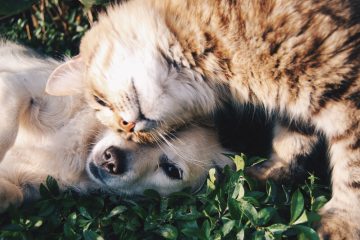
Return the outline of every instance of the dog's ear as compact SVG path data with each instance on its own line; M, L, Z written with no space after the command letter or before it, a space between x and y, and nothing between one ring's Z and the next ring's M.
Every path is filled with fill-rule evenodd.
M83 74L85 69L84 64L81 57L79 55L65 62L59 66L53 71L48 80L45 91L50 95L59 96L74 95L83 92L84 85Z

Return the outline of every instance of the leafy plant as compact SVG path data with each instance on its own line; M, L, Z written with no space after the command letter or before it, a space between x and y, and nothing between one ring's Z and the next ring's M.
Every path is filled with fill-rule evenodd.
M316 184L316 180L311 174L305 184L296 189L291 186L278 185L271 181L267 182L265 187L244 174L243 170L247 162L245 156L234 156L238 171L234 171L227 166L221 174L221 178L216 178L215 169L210 170L207 184L199 194L194 195L187 191L178 192L166 197L161 197L157 192L150 190L145 191L145 198L136 201L112 196L93 195L85 197L70 191L61 194L55 180L49 177L44 185L41 185L40 190L42 198L30 207L26 206L19 209L12 208L0 217L0 239L107 239L111 238L146 239L291 239L319 239L311 225L320 218L316 212L327 200L327 188Z
M103 10L103 8L110 1L106 0L83 0L79 1L59 0L35 0L19 1L21 0L10 1L0 0L0 29L1 37L11 40L23 43L37 49L42 52L56 57L64 55L74 55L78 53L78 47L82 36L96 18L98 12ZM30 4L36 2L36 4Z

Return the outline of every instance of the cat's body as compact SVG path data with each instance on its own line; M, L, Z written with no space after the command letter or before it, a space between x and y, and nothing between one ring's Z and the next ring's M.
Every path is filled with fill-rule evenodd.
M360 239L360 76L360 2L356 0L299 1L277 0L264 1L260 0L212 0L208 1L176 0L171 1L155 0L134 0L109 9L107 14L100 17L98 23L85 35L81 45L80 58L74 61L79 72L85 71L85 81L74 87L86 86L90 105L98 110L97 116L102 122L116 130L122 129L133 134L135 141L139 135L141 140L154 138L154 134L211 113L221 106L221 99L230 97L234 101L240 103L250 102L294 121L310 126L325 136L328 142L332 168L333 198L322 210L322 218L319 232L322 238L340 239ZM289 164L296 155L308 151L318 138L311 132L300 132L280 125L276 128L272 159L261 169L251 171L255 176L276 177L272 172ZM69 86L58 82L55 76L63 70L59 69L48 82L48 91L57 94L57 87L62 95ZM67 93L74 92L71 88Z

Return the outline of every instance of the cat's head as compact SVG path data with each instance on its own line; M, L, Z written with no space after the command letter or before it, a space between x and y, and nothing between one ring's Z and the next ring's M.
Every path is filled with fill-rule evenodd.
M47 84L47 92L54 95L64 95L85 92L87 101L92 108L96 110L96 114L101 122L115 130L130 133L137 141L147 140L158 137L158 133L165 134L172 129L211 113L217 104L214 87L204 80L201 74L191 68L187 59L183 54L180 45L156 11L129 2L123 5L109 9L107 14L100 16L99 22L88 31L82 40L80 50L80 56L71 59L55 70ZM67 81L74 78L63 77L71 72L78 75L79 82Z

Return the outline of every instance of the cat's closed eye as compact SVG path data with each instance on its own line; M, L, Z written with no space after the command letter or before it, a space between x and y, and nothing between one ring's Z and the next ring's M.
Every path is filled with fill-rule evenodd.
M107 107L109 106L108 103L107 103L103 100L97 96L95 95L93 95L94 99L98 104L102 106Z

